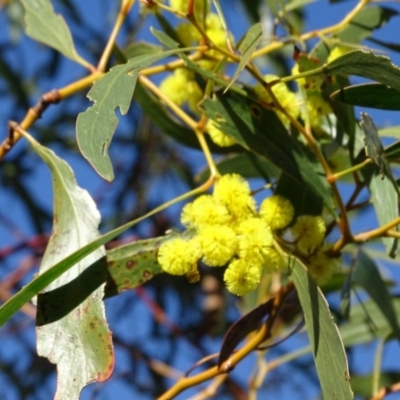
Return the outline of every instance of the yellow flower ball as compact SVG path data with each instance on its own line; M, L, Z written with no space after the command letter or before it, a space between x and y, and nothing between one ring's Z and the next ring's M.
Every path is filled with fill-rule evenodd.
M260 217L274 230L282 229L289 225L293 218L294 214L294 208L290 201L282 196L278 195L274 195L267 198L261 203L259 211Z
M288 89L287 85L283 81L272 86L272 91L283 108L295 119L299 118L300 112L300 102L296 95ZM259 83L255 85L254 90L258 98L269 104L274 102L264 87ZM268 83L280 78L278 76L272 75L266 75L263 79ZM289 122L286 116L279 112L277 115L286 126Z
M224 225L228 224L231 218L227 209L223 204L210 195L202 195L192 202L185 205L182 210L181 217L181 221L185 226L190 227L198 228L205 225Z
M326 230L326 226L322 218L318 216L312 216L305 215L298 217L295 225L290 229L296 241L296 244L299 250L307 254L316 248L320 246L323 242Z
M211 226L204 226L199 229L197 238L200 244L204 263L211 267L220 266L224 266L235 254L237 247L237 238L235 232L229 227L221 225L213 225Z
M242 296L256 289L261 279L261 269L257 266L252 266L246 261L242 259L233 260L225 271L224 275L224 279L227 289L232 293L239 296Z
M158 261L162 269L166 272L173 275L184 275L190 272L201 256L201 249L197 240L196 239L186 240L179 238L175 238L162 244L158 251Z
M271 229L266 223L266 222L258 218L249 218L241 223L238 228L237 231L239 235L239 251L238 253L240 258L244 259L250 263L261 266L263 265L273 240Z
M237 219L239 218L243 220L254 215L256 208L255 202L251 194L249 185L247 181L237 174L228 174L221 177L216 184L214 190L214 197L223 203L231 214Z

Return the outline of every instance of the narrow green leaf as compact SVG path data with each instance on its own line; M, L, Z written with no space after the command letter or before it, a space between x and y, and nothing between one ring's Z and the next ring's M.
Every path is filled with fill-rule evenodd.
M369 190L371 194L371 202L375 210L380 226L382 226L398 218L398 194L395 188L396 182L392 182L387 179L382 180L380 177L374 174L368 184ZM386 248L388 254L395 259L398 246L398 239L391 237L382 237L382 240Z
M364 84L349 86L334 92L330 95L330 99L334 101L359 106L387 110L393 110L395 111L400 110L400 91L397 90L382 84L370 83L368 84Z
M334 75L356 75L376 81L400 91L400 69L395 65L391 61L388 57L376 55L372 52L357 50L348 53L336 59L324 67L323 68L326 73Z
M77 399L82 389L89 383L95 381L104 381L111 375L114 363L114 355L112 347L111 333L106 322L104 306L102 301L104 286L97 288L76 308L62 319L37 327L37 344L38 354L47 358L53 363L57 364L58 373L56 398ZM74 174L69 165L59 158L50 150L42 146L31 137L26 136L33 148L49 167L53 176L54 204L54 221L53 230L40 267L40 274L47 271L55 264L99 236L98 227L100 220L100 215L94 202L86 190L81 189L77 184ZM106 254L102 247L91 253L90 256L78 263L66 273L47 286L46 291L55 289L67 283L77 277L88 267ZM41 310L39 302L38 311L38 319L42 319L40 314ZM68 295L74 296L75 292Z
M300 301L304 314L307 331L309 337L317 371L322 390L324 400L342 400L353 399L353 394L350 385L350 378L346 356L341 338L337 327L331 316L327 302L322 293L309 276L305 267L297 260L295 260L292 274L292 278L296 287Z
M108 153L108 148L111 142L113 135L118 124L118 118L115 113L115 109L119 107L121 114L124 115L128 112L132 99L136 84L139 71L157 61L187 49L175 49L169 51L149 54L133 58L123 65L119 65L110 69L106 75L94 83L87 96L95 103L84 112L78 115L76 127L78 145L83 155L91 164L102 177L109 181L113 180L114 174L111 162Z
M400 341L400 329L396 313L394 309L391 297L374 261L363 251L359 251L357 257L353 272L352 280L364 288L371 298L377 305L387 320L393 332Z
M244 97L230 91L224 95L218 91L212 99L207 98L202 104L208 117L216 121L223 132L232 137L242 146L264 156L279 168L298 181L304 183L312 189L317 196L321 197L329 210L335 215L335 208L330 189L326 181L318 175L317 171L321 171L320 166L299 142L290 136L275 113Z
M228 85L225 89L225 93L236 80L239 75L243 70L246 66L256 48L260 42L262 37L262 27L261 23L255 23L246 33L239 45L238 49L241 54L241 58L236 70L231 79Z
M62 16L56 14L51 4L50 0L21 0L25 10L26 34L32 38L58 51L69 58L84 66L88 64L76 51L70 31Z

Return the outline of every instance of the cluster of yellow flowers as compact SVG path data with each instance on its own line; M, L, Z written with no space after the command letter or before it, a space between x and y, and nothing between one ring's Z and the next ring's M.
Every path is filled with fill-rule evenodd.
M198 112L197 105L202 98L203 94L199 86L195 80L195 75L193 71L185 68L179 68L174 71L160 83L160 90L179 106L187 102L190 109L196 113ZM215 45L226 48L227 46L227 38L220 19L218 15L214 13L208 12L209 6L208 1L195 1L195 14L200 24L204 24L204 29L208 37ZM176 29L176 32L181 42L187 47L200 42L202 38L197 29L189 22L179 23ZM204 69L214 69L218 61L214 59L219 53L214 50L208 50L204 54L202 59L198 61L199 66ZM172 8L182 12L187 12L188 0L170 0L170 4Z
M272 86L272 91L283 108L287 110L290 115L295 119L299 118L300 112L300 103L297 97L294 93L290 91L285 83L281 82ZM273 103L273 100L268 93L264 87L259 83L254 86L255 93L259 99L268 104ZM289 121L286 116L279 112L277 112L278 117L279 117L285 126L289 126ZM279 79L279 77L275 75L265 75L264 78L265 82L269 83L275 80Z
M181 216L181 222L188 228L194 229L196 233L193 237L187 240L176 238L164 243L159 249L158 260L163 270L174 275L198 276L197 267L200 260L210 267L227 267L224 274L224 279L227 289L234 294L241 296L255 289L260 282L263 270L270 273L284 271L288 264L287 256L274 242L274 237L283 236L285 229L293 221L294 209L290 201L276 194L265 199L261 204L258 211L247 181L237 174L228 174L221 177L216 184L212 195L202 195L184 207ZM325 225L321 217L301 216L290 229L293 240L291 244L303 258L309 260L310 274L318 280L328 280L334 271L332 264L322 249L325 233Z

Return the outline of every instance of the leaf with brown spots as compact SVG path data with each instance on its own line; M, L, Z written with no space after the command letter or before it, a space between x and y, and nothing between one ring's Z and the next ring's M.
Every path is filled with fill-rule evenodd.
M173 232L165 236L141 240L118 247L111 250L107 251L107 256L108 272L107 283L104 296L109 297L115 295L123 291L134 288L142 284L151 279L156 275L163 272L157 261L157 254L159 246L163 243L177 237L190 238L194 231L187 231L181 234Z
M100 284L77 306L57 320L45 321L46 317L41 315L42 308L38 307L38 321L43 321L37 328L37 344L38 354L47 358L53 363L57 364L58 377L55 399L77 400L81 391L87 384L96 381L103 381L110 377L114 364L114 355L110 331L106 322L103 301L104 284ZM40 273L44 273L66 257L98 237L98 225L100 221L100 215L94 202L86 190L81 189L77 184L73 172L67 163L56 156L54 152L42 146L31 137L26 135L33 148L49 167L52 173L54 192L54 216L53 231L40 267ZM63 295L70 297L80 297L80 287L66 285L76 279L89 267L105 255L104 247L100 247L55 280L46 289L46 293L63 286L76 288ZM53 308L61 307L60 303L53 303ZM52 301L49 296L46 301ZM46 305L51 308L51 304Z

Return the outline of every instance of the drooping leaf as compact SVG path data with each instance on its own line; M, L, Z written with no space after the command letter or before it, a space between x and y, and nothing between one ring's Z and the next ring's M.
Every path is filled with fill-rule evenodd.
M88 96L95 104L90 107L84 112L78 115L76 127L78 145L83 155L92 165L102 177L109 181L113 180L114 174L111 162L108 153L108 148L110 144L115 130L118 124L118 118L114 112L118 106L122 115L124 115L128 112L132 99L136 84L139 71L144 68L163 58L167 57L185 49L177 49L169 51L149 54L133 58L123 65L114 66L104 77L95 82L91 90L89 91Z
M229 357L240 342L249 334L258 328L262 320L271 312L274 301L274 297L252 310L242 317L231 326L224 337L218 360L218 366L220 367Z
M22 0L22 3L25 9L26 32L28 36L48 46L53 48L69 58L84 66L88 64L76 51L70 31L62 16L56 14L51 4L50 0Z
M400 341L400 329L398 320L392 301L391 297L374 261L364 252L360 250L357 255L352 277L353 282L362 286L379 308L387 320L393 332Z
M241 54L241 58L236 70L231 79L228 85L225 89L225 93L229 88L236 80L239 75L243 70L246 66L250 59L254 51L260 42L262 37L262 27L261 23L255 23L246 33L242 40L239 44L238 49Z
M111 375L114 364L114 357L110 332L105 317L104 306L102 300L104 289L103 285L94 290L81 304L63 318L37 327L37 344L38 354L48 358L53 363L57 364L58 374L56 399L78 399L80 391L89 383L95 381L104 381ZM69 165L59 158L50 150L42 146L31 137L26 136L33 148L49 167L53 178L54 198L54 223L53 230L40 267L40 273L44 273L55 264L99 236L98 227L100 220L100 215L93 200L88 193L77 185L74 175ZM79 276L86 268L104 256L105 252L103 248L99 248L86 258L78 263L66 273L47 286L46 291L55 289ZM39 302L38 313L38 320L42 319L40 315L41 309ZM73 292L68 296L74 296Z
M351 390L349 373L346 356L341 338L337 327L331 316L327 302L319 288L315 284L308 274L306 269L298 260L294 260L292 276L304 314L307 331L309 337L317 371L322 390L324 400L353 399L353 394Z
M330 95L331 100L348 104L364 107L387 110L392 110L396 111L400 110L400 91L397 90L382 84L370 83L368 84L362 84L346 87L335 92Z
M244 97L230 91L225 94L217 92L213 99L207 98L202 104L208 117L216 121L223 132L232 137L242 146L264 156L279 168L299 182L307 185L315 194L323 199L324 203L333 215L335 208L331 193L326 180L320 177L316 171L320 171L320 167L299 143L288 133L275 113L266 109Z

